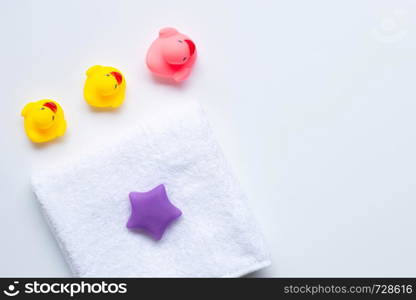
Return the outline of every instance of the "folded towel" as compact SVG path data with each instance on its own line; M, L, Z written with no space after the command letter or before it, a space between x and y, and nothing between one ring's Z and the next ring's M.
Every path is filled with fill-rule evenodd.
M32 177L32 186L50 225L75 276L86 277L229 277L240 276L267 266L270 262L262 238L245 203L245 198L212 134L210 127L200 107L192 102L185 106L157 112L145 122L139 122L126 133L124 137L114 139L107 147L79 156L74 160L42 171ZM131 212L129 192L147 192L162 184L165 186L167 195L172 204L182 211L182 216L170 224L161 240L157 241L143 233L125 228Z

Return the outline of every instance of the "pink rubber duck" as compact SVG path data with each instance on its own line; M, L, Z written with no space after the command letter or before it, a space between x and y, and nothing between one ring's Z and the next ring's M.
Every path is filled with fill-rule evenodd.
M172 79L176 82L180 82L188 78L191 72L193 66L196 60L197 54L196 48L194 43L190 38L185 35L180 33L176 29L167 27L160 30L159 33L159 37L153 42L148 51L146 61L148 67L152 72L154 74L160 77Z

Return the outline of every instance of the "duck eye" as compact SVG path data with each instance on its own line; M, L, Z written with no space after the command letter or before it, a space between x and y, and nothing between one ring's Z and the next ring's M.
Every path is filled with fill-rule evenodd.
M40 110L45 110L45 108L43 107L41 107Z
M183 61L185 61L187 58L188 57L183 57Z
M117 88L117 84L115 84L115 90Z
M108 77L111 75L109 74L104 75Z
M55 116L52 116L52 120L56 119L55 118Z
M183 41L182 40L178 40L178 42L183 43Z

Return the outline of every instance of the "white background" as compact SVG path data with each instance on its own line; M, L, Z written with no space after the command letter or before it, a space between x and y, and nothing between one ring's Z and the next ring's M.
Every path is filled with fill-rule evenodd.
M351 0L347 1L253 1L53 1L22 1L2 0L0 10L1 107L0 204L0 276L70 276L69 270L30 190L29 179L33 169L45 166L117 134L151 107L163 107L164 103L197 98L206 109L217 136L248 196L251 207L264 233L272 255L273 265L252 276L416 276L416 217L416 96L416 22L414 1ZM167 25L174 26L194 39L199 52L196 68L187 82L179 86L167 85L151 77L144 63L146 51L160 28ZM117 66L127 78L127 98L121 109L113 113L92 111L83 100L82 91L87 68L95 64ZM34 146L26 139L20 112L26 102L48 98L59 101L64 107L68 123L68 132L64 138L43 146Z

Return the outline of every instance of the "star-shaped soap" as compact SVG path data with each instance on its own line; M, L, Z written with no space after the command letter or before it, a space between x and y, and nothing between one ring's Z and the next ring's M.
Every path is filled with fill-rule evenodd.
M165 186L162 184L147 192L131 192L129 195L131 206L131 215L126 226L130 229L139 229L144 231L154 238L156 240L160 240L168 226L176 219L182 215L182 212L169 201L166 191Z

